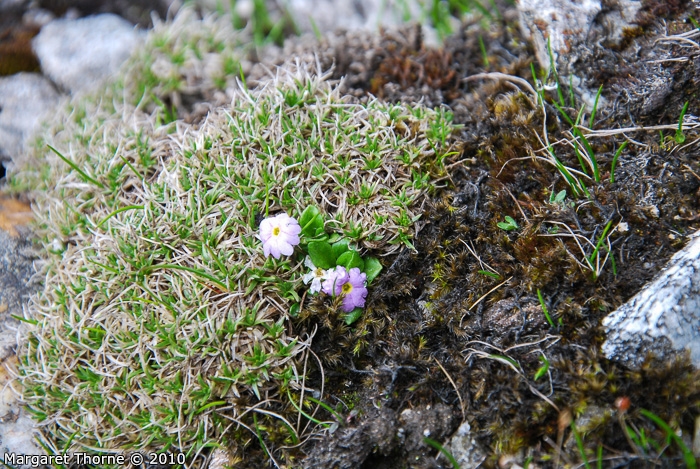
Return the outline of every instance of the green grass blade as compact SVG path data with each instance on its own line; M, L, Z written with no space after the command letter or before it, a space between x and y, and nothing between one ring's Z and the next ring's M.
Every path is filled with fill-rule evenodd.
M601 235L596 244L596 246L593 252L589 257L588 259L591 264L597 255L599 251L602 244L606 238L607 233L612 224L612 220L606 224L606 225Z
M610 183L614 183L614 173L616 164L620 155L625 148L628 144L628 141L625 141L618 149L615 154L611 164L610 181Z
M427 437L424 437L424 442L435 449L439 451L449 460L452 465L454 469L461 469L458 463L452 454L447 450L438 442Z
M485 68L489 68L489 63L487 51L484 43L483 38L480 34L478 38L479 40L479 44L482 56L483 64Z
M656 415L653 413L644 409L640 409L640 413L652 421L658 426L662 428L667 434L667 436L677 444L683 454L684 461L688 469L697 469L697 462L692 452L685 444L681 438L671 429L669 425Z
M539 301L546 319L552 328L556 326L552 320L547 308L542 295L539 288L538 290L537 288L537 293Z
M339 422L343 420L342 416L331 407L327 404L321 401L310 396L306 398L320 406L326 410L338 420Z
M300 408L296 403L289 392L287 394L290 402L295 409L306 418L312 422L322 426L328 429L331 425L325 422L320 421L309 415Z
M594 102L593 107L589 121L589 127L592 128L595 117L596 116L597 108L602 91L603 87L601 84L597 92Z
M568 115L564 112L563 107L564 106L561 106L555 102L552 103L559 112L565 119L570 126L574 128L574 123Z
M118 209L112 212L100 222L96 225L96 228L100 228L103 224L111 218L119 213L130 210L143 210L145 206L141 205L130 205Z
M683 121L690 101L686 101L683 107L679 118L679 122L675 137L676 143L680 145L685 142L685 136L682 130Z
M580 139L583 145L587 152L593 169L595 183L600 181L599 168L597 162L595 154L590 144L587 139L579 129L575 127L574 131L574 135Z
M585 453L585 449L581 437L576 429L574 422L571 422L571 428L573 433L580 453L585 467L586 469L590 469L589 461Z
M73 169L80 174L85 181L93 184L103 189L104 189L104 185L98 181L91 177L81 169L73 162L60 153L59 151L52 146L47 144L48 148L51 150L60 158Z
M565 106L565 101L560 83L558 74L556 68L556 64L554 60L552 51L551 46L551 38L548 38L547 45L548 52L550 61L550 71L555 79L557 91L559 102L562 108Z
M571 74L569 77L569 96L570 106L575 109L575 98L573 90L573 77Z

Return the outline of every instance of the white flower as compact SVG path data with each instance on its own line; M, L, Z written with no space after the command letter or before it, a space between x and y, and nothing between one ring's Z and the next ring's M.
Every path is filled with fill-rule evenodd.
M320 291L322 287L322 282L327 279L328 275L327 271L321 268L315 267L310 258L307 256L304 264L312 270L302 277L304 283L307 284L311 281L311 285L309 289L309 293L316 293Z

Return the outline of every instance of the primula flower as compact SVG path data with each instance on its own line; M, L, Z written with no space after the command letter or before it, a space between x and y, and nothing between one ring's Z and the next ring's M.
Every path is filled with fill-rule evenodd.
M366 286L366 274L361 272L359 268L351 268L348 274L348 280L341 287L341 292L343 295L343 310L348 313L357 307L364 307L365 303L365 299L368 293Z
M311 281L311 285L308 291L313 294L321 291L322 287L322 282L326 280L328 276L327 271L321 268L317 268L312 262L308 255L305 260L305 265L311 269L311 271L302 277L304 283L307 284Z
M263 247L263 251L266 257L272 255L275 259L279 259L281 254L289 256L293 253L293 247L300 243L299 235L301 228L298 221L284 213L280 213L274 217L270 217L263 220L260 224L260 233L257 237L262 241Z
M329 295L335 296L340 295L342 287L350 278L344 266L336 266L335 270L328 270L326 280L322 284L322 291Z

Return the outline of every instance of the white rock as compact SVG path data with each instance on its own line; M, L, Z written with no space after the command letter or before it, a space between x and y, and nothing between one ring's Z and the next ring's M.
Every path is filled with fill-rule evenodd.
M0 159L11 159L22 153L24 146L41 124L42 119L56 104L58 100L58 93L49 80L38 74L30 73L20 73L15 75L0 78Z
M667 268L630 300L605 318L603 322L607 337L602 349L607 357L633 367L639 367L648 351L663 356L670 352L689 350L691 359L695 366L700 368L700 232L698 232L684 249L674 255L669 262Z
M40 62L43 72L59 85L73 93L96 88L107 79L117 73L122 65L139 44L144 36L128 22L115 14L102 14L74 20L58 19L47 24L33 40L33 48Z
M537 58L542 68L546 70L550 67L548 44L549 40L554 58L563 57L563 60L557 62L557 70L563 74L567 73L566 66L576 61L578 47L583 44L598 44L603 43L619 45L623 37L624 28L630 27L642 5L640 0L521 0L516 4L520 15L520 24L524 34L534 43Z
M471 433L471 428L468 422L464 421L445 447L453 456L458 463L461 469L475 469L481 466L486 458L485 454L479 446Z
M36 455L45 454L45 451L39 448L35 442L37 431L31 418L22 409L16 421L4 423L0 423L0 447L3 453L13 453L17 455Z
M293 17L296 25L304 32L314 32L314 27L318 29L321 33L334 31L338 29L351 30L367 30L376 31L381 27L399 26L408 20L419 21L427 15L427 7L418 0L357 0L340 2L336 0L289 0L285 5ZM429 45L438 46L437 34L429 25L423 25L424 42Z

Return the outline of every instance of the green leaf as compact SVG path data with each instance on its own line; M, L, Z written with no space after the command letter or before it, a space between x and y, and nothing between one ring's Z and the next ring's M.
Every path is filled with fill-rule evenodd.
M289 312L292 317L294 317L298 316L300 308L300 303L294 303L290 308Z
M498 222L497 225L500 228L507 231L508 231L520 228L519 227L513 218L509 216L505 216L505 222Z
M543 364L536 372L534 376L534 380L536 381L547 373L548 370L551 363L543 356L538 357Z
M302 229L302 234L307 237L312 238L324 232L324 223L323 216L315 206L309 206L302 212L299 223Z
M362 308L358 307L356 307L350 312L345 315L345 321L347 325L351 325L359 319L362 314Z
M366 275L367 284L369 285L378 275L381 271L383 267L377 258L373 257L369 257L364 260L365 264L364 268L364 272Z
M349 250L349 245L348 247L349 241L346 239L341 239L341 240L337 242L332 245L332 248L334 259L338 260L338 257Z
M365 264L358 252L354 250L350 250L340 255L337 259L337 265L341 265L345 267L348 271L351 269L356 267L363 271Z
M308 244L308 253L314 266L324 269L328 269L336 265L336 260L330 244L325 241L315 241Z

